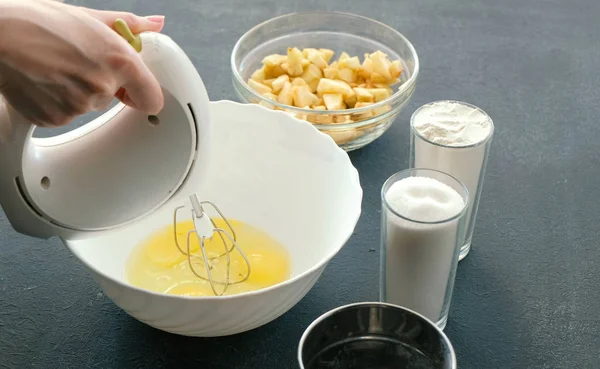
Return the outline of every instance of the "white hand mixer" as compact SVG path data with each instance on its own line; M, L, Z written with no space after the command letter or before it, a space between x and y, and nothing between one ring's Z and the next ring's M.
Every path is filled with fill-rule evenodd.
M124 21L118 20L114 27L140 54L145 63L161 85L164 96L164 108L157 116L148 116L132 108L119 104L98 118L74 130L56 137L33 138L34 126L7 104L0 110L0 204L14 229L20 233L39 238L59 237L66 239L92 237L100 231L124 227L158 210L176 195L186 181L205 177L208 166L212 123L209 114L209 99L202 80L192 63L180 47L169 37L160 33L147 32L134 36ZM175 232L175 245L187 258L191 269L196 276L209 281L215 295L223 295L229 285L247 280L250 274L250 263L237 244L235 232L221 211L211 201L200 202L196 194L189 195L191 214L195 228L188 233L186 248L180 246ZM207 256L203 242L216 234L220 235L225 250L217 258L227 256L227 279L220 282L211 277L211 260ZM247 274L235 281L229 279L230 253L235 250L241 254L247 265ZM219 229L203 208L210 205L226 223L229 230ZM193 234L198 238L202 255L193 255L190 251L190 239ZM193 258L202 258L206 275L195 270ZM175 228L178 220L177 214L184 206L174 209Z

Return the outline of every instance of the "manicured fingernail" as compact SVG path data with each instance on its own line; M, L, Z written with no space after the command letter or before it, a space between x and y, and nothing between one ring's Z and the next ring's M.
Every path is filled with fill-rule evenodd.
M165 18L165 16L159 15L155 15L151 16L148 16L145 18L152 22L157 23L163 23Z

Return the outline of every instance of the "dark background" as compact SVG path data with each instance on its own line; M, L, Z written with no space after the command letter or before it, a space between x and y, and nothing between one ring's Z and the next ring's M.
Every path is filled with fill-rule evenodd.
M273 16L299 10L334 10L358 13L384 22L401 31L413 42L420 56L421 72L413 100L384 137L350 156L360 172L365 195L362 218L352 239L333 261L312 291L291 311L269 325L241 335L215 339L194 339L170 335L150 328L127 316L105 297L77 261L58 240L42 241L17 235L0 212L0 368L297 368L296 347L303 330L320 314L345 303L378 299L379 189L389 175L408 166L408 118L419 105L438 99L459 99L478 105L494 118L496 129L471 254L460 263L447 332L456 350L460 369L527 368L598 368L600 360L600 254L598 238L600 216L599 149L598 138L600 68L600 3L596 0L561 1L439 0L318 1L198 0L156 1L146 0L66 1L82 5L133 11L142 15L166 14L166 32L188 53L204 80L212 100L235 99L228 59L235 42L247 29Z

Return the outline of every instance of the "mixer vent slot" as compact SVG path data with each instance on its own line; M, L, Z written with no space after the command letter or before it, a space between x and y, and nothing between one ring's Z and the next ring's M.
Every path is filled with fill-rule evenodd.
M19 177L15 177L15 180L16 186L22 198L30 209L40 218L44 218L44 216L33 206L25 192L23 186L21 182L21 178Z
M200 137L199 139L199 134L197 122L195 113L191 103L188 103L187 106L190 112L196 129L196 133L197 137L195 150L197 151Z

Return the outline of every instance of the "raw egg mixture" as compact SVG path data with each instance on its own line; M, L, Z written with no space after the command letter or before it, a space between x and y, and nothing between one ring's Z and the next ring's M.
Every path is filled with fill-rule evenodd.
M215 296L208 281L194 275L189 265L187 257L179 251L174 240L174 226L170 225L155 233L135 248L128 261L126 275L129 283L137 287L156 292L176 295L193 296ZM243 282L229 285L224 295L233 295L262 289L282 282L289 278L291 273L291 264L289 254L283 246L264 232L241 221L229 219L229 222L235 231L238 245L248 259L251 270L249 278ZM223 240L215 233L212 238L205 241L205 248L212 267L211 274L214 281L225 281L227 274L227 257L214 258L225 252ZM230 282L241 281L247 275L247 266L241 254L235 248L230 254ZM190 236L190 248L194 270L203 277L208 277L197 237ZM177 241L185 252L188 232L193 229L193 222L189 220L177 224ZM229 229L223 219L214 219L216 226L225 230ZM223 290L223 285L216 284L215 287L219 293ZM225 238L228 246L232 244Z

